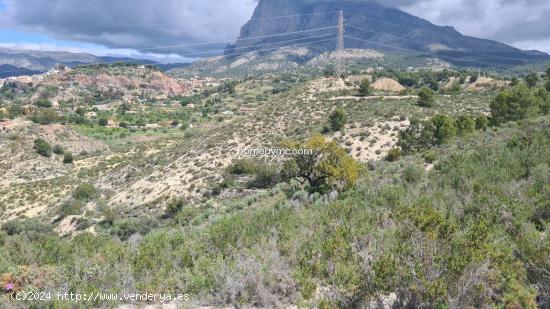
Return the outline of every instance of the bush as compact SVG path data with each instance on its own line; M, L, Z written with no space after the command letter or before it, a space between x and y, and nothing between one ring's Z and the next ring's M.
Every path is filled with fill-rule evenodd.
M448 141L457 135L457 129L455 120L449 116L443 115L436 115L430 121L432 126L433 132L434 144L442 144Z
M58 116L54 111L47 109L49 110L44 110L39 113L41 114L34 115L31 117L31 121L35 123L43 125L47 125L56 122L58 118Z
M481 130L485 131L487 129L489 125L489 121L487 117L483 116L478 116L475 121L476 123L476 130Z
M362 80L359 87L359 95L362 96L366 96L370 94L371 93L370 82L368 78L366 78Z
M436 161L437 157L437 153L433 151L426 151L422 156L426 163L430 164Z
M97 190L92 184L86 183L82 183L77 187L73 193L73 197L77 200L82 201L90 201L96 198L99 194Z
M264 189L273 187L281 181L281 175L275 166L269 165L259 165L256 171L256 175L254 179L248 183L248 187L253 188L257 188Z
M73 156L71 152L65 152L64 154L63 163L67 164L71 164L75 161L74 160Z
M549 93L550 91L550 79L546 81L545 84L545 88Z
M388 153L386 157L386 160L389 162L394 162L400 159L401 155L401 150L398 148L392 148Z
M3 231L8 235L25 235L31 239L36 239L40 235L48 234L52 233L53 229L51 225L43 222L38 219L35 218L31 219L16 220L8 221L2 224L1 229Z
M247 159L243 159L241 160L237 160L235 161L230 165L226 168L226 172L233 175L251 175L255 173L256 169L256 164L254 161Z
M49 143L47 143L44 139L40 138L39 138L34 141L34 148L38 154L39 154L45 157L50 157L52 153L52 148Z
M470 116L464 115L465 116L460 116L456 121L457 132L459 136L465 136L469 134L474 133L476 129L476 120Z
M104 127L108 125L108 120L105 118L100 118L98 121L98 123L99 125Z
M405 168L402 174L402 178L405 182L410 183L415 183L421 180L422 177L424 172L422 168L418 166L414 165Z
M329 125L331 130L336 132L342 130L347 122L347 116L345 112L341 109L336 109L330 114L329 119Z
M423 107L433 107L435 104L435 97L434 93L430 88L424 87L420 89L418 94L419 98L417 102L417 105Z
M186 205L185 201L182 199L176 198L169 202L166 208L166 213L168 217L173 217L185 207Z
M129 239L133 235L138 233L142 235L147 235L152 229L157 228L159 224L156 220L149 218L126 218L128 219L123 219L114 223L114 226L111 231L111 234L117 235L121 240L125 241Z
M52 107L52 103L49 100L45 99L38 99L36 103L37 106L43 108L50 108Z
M81 201L71 200L69 200L69 201L63 204L59 210L59 213L62 218L73 215L80 215L82 212L83 206L84 206Z
M63 154L64 152L64 150L62 146L60 145L55 145L53 148L53 153L59 155Z
M541 98L536 96L526 85L519 85L511 89L504 90L498 94L494 100L490 104L491 113L493 121L498 124L510 121L514 121L527 118L536 115L539 111L540 106L542 105Z
M528 87L530 88L534 88L537 84L539 80L538 75L535 73L530 73L525 77L525 81Z

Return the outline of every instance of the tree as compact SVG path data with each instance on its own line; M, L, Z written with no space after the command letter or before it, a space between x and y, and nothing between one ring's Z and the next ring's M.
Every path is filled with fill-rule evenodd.
M45 157L50 157L52 153L52 148L50 144L43 139L41 138L39 138L34 141L34 146L33 148L35 149L37 153Z
M371 90L370 86L370 82L368 78L364 78L361 82L359 88L359 95L362 96L366 96L370 94Z
M353 188L355 185L361 169L359 163L349 156L345 150L332 141L328 141L321 135L319 134L312 137L303 143L292 142L288 143L288 147L292 149L301 149L310 150L294 157L285 163L286 168L282 169L286 171L287 177L298 178L308 182L312 191L323 193L332 190L344 191Z
M514 76L511 80L510 85L514 87L518 85L519 84L519 80L515 77Z
M546 81L545 85L545 89L550 92L550 79Z
M473 117L465 115L464 116L460 116L456 121L457 132L459 136L464 136L472 133L475 132L476 128L476 121Z
M71 152L65 152L64 154L63 163L68 164L72 164L74 160L73 156Z
M330 114L329 119L329 125L331 130L334 131L338 131L342 130L347 122L347 116L345 112L341 109L336 109Z
M454 119L448 116L444 115L437 115L432 118L430 122L433 126L433 136L435 144L442 144L448 141L457 135L457 129L456 124Z
M550 69L549 67L546 71L546 79L550 80Z
M534 88L537 84L539 79L536 73L530 73L525 77L525 81L529 88Z
M108 125L108 120L105 118L100 118L98 122L99 125L104 127Z
M533 95L532 91L526 86L521 84L511 89L504 90L497 95L490 104L491 113L493 121L497 124L526 118L537 114L540 104L540 99Z
M433 107L435 103L435 97L434 93L430 88L424 87L423 88L419 90L418 97L419 95L418 103L417 101L418 106L427 107Z

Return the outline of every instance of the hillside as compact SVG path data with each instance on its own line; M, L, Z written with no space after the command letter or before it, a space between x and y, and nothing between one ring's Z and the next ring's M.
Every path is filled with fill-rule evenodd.
M269 44L278 42L283 39L274 35L285 33L293 33L310 29L333 27L337 25L337 10L343 10L345 19L346 31L345 45L349 48L366 48L386 51L408 53L418 53L435 56L459 66L484 67L518 65L550 60L550 55L534 51L524 51L498 42L465 36L451 27L437 26L425 20L393 8L387 8L373 1L351 0L338 1L330 0L315 1L301 0L260 0L250 21L243 26L237 42L226 49L226 55L254 50L246 47L261 44ZM331 28L285 36L284 40L307 38L301 42L309 42L329 38L326 34L335 33L336 28ZM336 41L331 41L306 45L314 51L313 55L335 50ZM278 47L277 43L267 47ZM271 36L266 38L253 39L264 36Z
M505 81L501 76L479 77L472 71L424 70L418 72L375 70L349 72L343 77L305 70L282 74L272 73L253 78L211 79L182 93L178 90L190 81L168 77L151 66L119 65L89 65L50 74L35 83L6 83L0 91L0 233L0 284L19 294L24 291L142 293L154 291L189 294L189 302L170 301L170 305L194 308L234 306L260 308L303 307L492 307L531 308L548 304L549 239L548 190L550 147L550 97L539 80L530 90L523 81ZM311 160L309 155L273 156L247 154L246 150L263 149L313 149L322 161ZM85 305L103 308L138 308L143 303L120 300L109 301L98 300ZM9 291L0 296L0 307L10 308Z

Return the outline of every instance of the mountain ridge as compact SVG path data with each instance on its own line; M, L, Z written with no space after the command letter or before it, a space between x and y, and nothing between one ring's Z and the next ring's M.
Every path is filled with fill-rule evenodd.
M283 33L311 30L308 34L297 34L283 37L286 39L304 39L304 42L310 42L315 34L336 34L334 29L312 30L337 25L337 11L342 10L344 13L346 29L345 47L354 48L367 48L388 51L407 51L434 55L454 64L464 66L489 66L518 65L550 60L550 55L537 51L524 51L500 42L463 35L451 26L438 26L428 21L395 8L390 8L373 1L345 0L323 0L319 1L305 0L260 0L251 18L241 29L240 35L235 44L227 46L226 55L254 50L253 46L259 44L272 44L281 41L281 37L255 38ZM334 50L335 40L307 46L318 53Z

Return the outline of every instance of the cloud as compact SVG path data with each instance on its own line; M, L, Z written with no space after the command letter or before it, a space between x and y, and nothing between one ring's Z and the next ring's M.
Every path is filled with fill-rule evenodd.
M439 25L451 25L464 34L472 36L497 40L523 48L531 49L536 48L550 52L547 42L550 38L550 19L546 16L550 16L550 1L545 0L423 0L378 0L378 2L387 6L394 6ZM526 41L533 45L525 45Z
M188 55L201 49L223 49L224 43L214 45L195 47L181 45L204 42L232 40L237 36L240 28L251 16L257 0L0 0L5 3L5 10L0 12L0 27L8 27L27 32L45 34L57 40L68 40L91 43L114 49L134 49L144 53ZM376 0L384 5L396 7L440 25L449 25L468 35L496 40L527 49L538 49L550 52L547 42L550 38L550 17L550 0Z
M155 53L189 53L190 47L174 47L162 49L158 46L174 46L198 42L231 40L237 36L241 25L249 18L256 4L254 0L87 0L5 0L7 5L6 11L0 14L0 19L19 30L46 34L56 39L80 41L98 44L111 48L129 48L146 51L154 48ZM221 43L217 48L224 47Z

